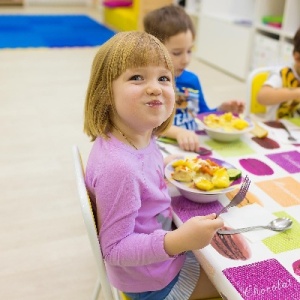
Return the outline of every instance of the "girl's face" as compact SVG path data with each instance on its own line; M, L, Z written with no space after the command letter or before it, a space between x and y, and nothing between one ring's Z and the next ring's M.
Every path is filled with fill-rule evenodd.
M173 110L175 99L172 74L169 70L162 66L149 66L131 69L128 69L115 80L113 82L112 86L115 105L117 111L118 119L115 119L116 125L123 128L125 127L131 130L142 134L146 131L151 132L156 127L162 124L171 114Z
M179 76L188 65L189 64L191 60L192 50L194 46L194 41L192 33L190 30L185 31L187 32L183 32L173 36L166 40L164 44L166 47L171 56L173 63L174 66L175 76Z

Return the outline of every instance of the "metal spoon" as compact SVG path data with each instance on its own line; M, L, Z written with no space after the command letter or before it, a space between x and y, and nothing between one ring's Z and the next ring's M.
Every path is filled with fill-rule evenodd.
M291 133L287 126L282 122L278 121L265 121L267 122L263 122L267 125L271 127L284 129L287 132L288 136L288 140L296 142L297 140Z
M286 132L287 132L288 136L288 140L293 141L297 141L297 139L293 136L288 128L288 127L285 126L285 124L283 124L283 127Z
M263 225L259 226L254 226L237 229L223 230L221 229L216 232L219 234L237 234L254 230L265 229L267 229L275 231L283 231L288 229L291 228L293 220L286 218L278 218L276 219L275 219L268 224L264 226Z

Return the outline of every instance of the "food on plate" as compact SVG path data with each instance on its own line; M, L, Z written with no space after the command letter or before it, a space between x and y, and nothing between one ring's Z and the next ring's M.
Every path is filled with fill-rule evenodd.
M171 175L173 179L180 182L189 184L189 187L198 189L204 191L209 191L215 189L221 189L229 187L232 181L237 179L241 177L241 171L233 168L228 169L222 166L210 159L203 159L199 157L180 159L172 163L174 170Z
M214 188L214 184L210 180L205 178L206 177L199 177L195 179L194 182L195 185L198 189L206 191L211 190Z
M250 258L251 256L251 251L247 241L241 234L231 235L223 235L216 233L213 238L211 244L214 249L221 255L230 259L237 260L246 260ZM229 226L225 226L221 229L229 230L233 228L227 227Z
M241 170L232 168L228 168L227 171L230 180L235 180L240 178L242 174Z
M214 187L219 188L225 188L229 186L230 184L230 180L229 175L226 168L221 167L223 168L218 169L214 172L211 180L214 186Z
M179 166L175 168L175 172L173 174L173 179L182 182L191 182L193 179L195 175L195 172L188 168L189 167L183 166Z
M222 129L225 131L229 132L236 131L240 131L248 127L249 127L249 123L245 120L239 117L235 116L230 112L219 115L217 114L208 114L208 115L204 117L203 121L205 125L211 128L216 129Z

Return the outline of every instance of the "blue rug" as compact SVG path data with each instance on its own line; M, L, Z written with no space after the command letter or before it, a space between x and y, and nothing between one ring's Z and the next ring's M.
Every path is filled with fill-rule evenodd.
M89 17L85 15L2 15L0 18L0 48L54 47L79 47L98 46L102 44L114 35L115 32L107 28Z

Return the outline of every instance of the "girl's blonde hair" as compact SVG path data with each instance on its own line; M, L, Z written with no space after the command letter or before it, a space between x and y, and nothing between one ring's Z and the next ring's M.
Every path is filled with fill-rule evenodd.
M174 75L173 65L168 52L162 43L156 37L144 32L130 31L132 32L122 32L118 33L100 47L93 61L89 83L85 102L84 119L84 132L94 141L98 135L108 139L108 134L112 128L112 116L116 113L115 104L113 99L112 84L123 72L130 68L144 67L149 65L160 66L162 65L172 72L173 79ZM175 109L174 108L171 116L159 126L153 130L153 135L159 135L172 125Z

